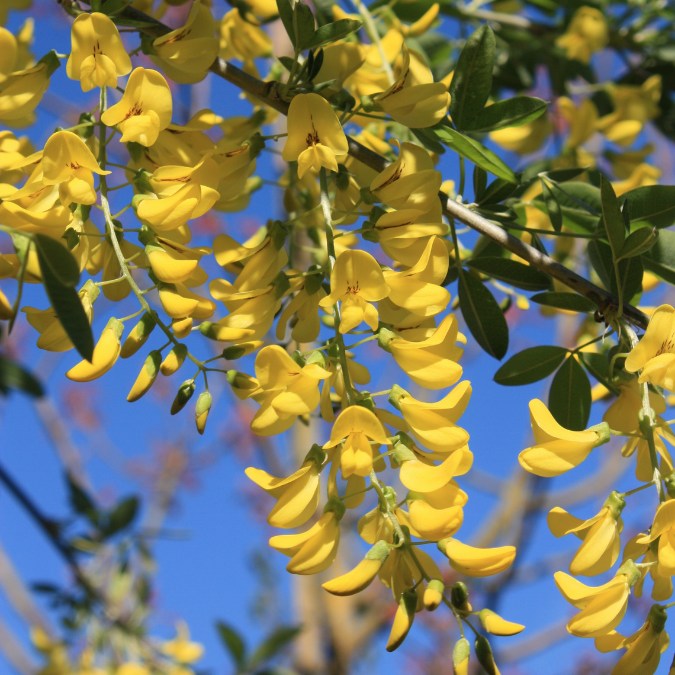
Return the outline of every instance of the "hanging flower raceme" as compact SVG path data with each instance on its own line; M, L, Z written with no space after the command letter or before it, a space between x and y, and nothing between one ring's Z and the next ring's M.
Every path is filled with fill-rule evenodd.
M80 14L73 23L71 31L71 52L66 65L66 73L70 79L79 80L83 91L87 92L97 87L116 87L118 77L128 74L132 69L132 63L123 44L116 26L108 16L99 12Z
M288 112L288 136L282 154L284 161L298 161L298 175L301 179L309 169L316 171L323 167L334 172L338 172L338 160L342 161L346 158L348 151L347 139L340 123L330 104L318 94L297 94L291 101Z
M649 322L646 332L638 343L631 351L626 359L624 367L629 373L640 371L638 382L645 382L671 390L675 389L675 308L669 305L661 305L654 312Z
M330 440L322 447L327 450L340 446L339 459L343 477L347 478L352 475L367 476L373 469L373 465L379 465L380 469L384 468L382 460L378 460L376 452L379 445L390 445L391 441L387 437L384 427L373 412L362 406L352 405L342 411L333 425Z
M390 292L379 264L368 252L357 250L347 250L339 254L331 272L331 293L320 301L320 307L329 308L341 302L341 315L339 329L340 333L347 333L364 321L374 332L378 326L378 310L370 303L384 299Z
M574 575L595 575L606 571L612 567L618 558L621 546L620 537L623 525L620 515L625 505L625 501L619 493L613 491L598 514L587 520L582 520L573 516L560 507L556 507L549 512L547 521L550 531L557 537L573 533L583 542L570 564L570 572Z
M534 436L534 445L522 451L518 458L521 465L526 471L542 477L551 477L560 475L581 464L587 457L593 448L609 440L609 429L607 424L603 423L585 431L575 431L566 429L559 424L542 401L535 399L529 403L531 424Z
M581 611L567 623L567 632L580 637L599 637L612 631L621 621L625 614L631 587L636 584L641 577L641 573L632 560L627 560L619 569L613 579L597 587L588 586L562 571L556 572L554 576L555 583L565 599Z
M173 106L170 89L163 76L157 71L140 67L134 69L129 78L123 95L120 101L103 112L100 119L106 126L117 126L122 133L121 142L135 142L145 146L152 146L156 141L160 131L168 127L171 120Z

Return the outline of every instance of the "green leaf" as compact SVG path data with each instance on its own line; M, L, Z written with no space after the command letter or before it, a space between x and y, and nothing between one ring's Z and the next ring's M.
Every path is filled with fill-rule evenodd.
M243 639L237 631L223 621L216 621L216 628L221 641L237 667L237 670L243 670L246 664L246 647Z
M48 263L44 261L38 249L38 253L43 284L49 299L58 319L77 351L84 359L91 360L94 348L94 340L90 324L83 307L79 296L76 290L69 286L63 285L58 277L54 275Z
M624 302L629 302L632 297L641 291L641 285L643 273L643 268L639 258L629 258L619 261L618 265L619 284L614 272L612 253L609 245L599 241L591 241L588 247L588 255L593 268L597 273L606 289L617 297L620 283Z
M286 646L295 639L300 632L302 628L301 626L283 626L273 631L255 650L247 664L249 668L253 668L263 663L276 655Z
M578 363L574 357L570 356L564 363L553 378L549 392L548 406L550 411L561 426L571 430L583 430L587 427L591 406L591 384L585 371Z
M492 72L494 67L496 43L493 31L488 25L482 25L466 42L458 60L450 87L451 100L449 112L456 127L460 129L466 129L480 114L491 92L492 82Z
M69 499L70 505L74 512L85 517L95 525L99 522L99 514L97 506L95 502L83 488L74 477L67 473L66 478L69 494Z
M503 128L520 126L532 121L544 114L547 108L547 103L543 100L538 98L525 96L519 96L497 102L484 108L475 118L468 120L467 131L478 132L487 132Z
M14 361L0 354L0 393L7 394L12 390L19 390L33 397L42 397L44 394L44 389L40 381L30 372Z
M563 183L569 181L578 176L586 171L587 168L577 167L566 169L557 169L544 172L539 176L544 176L557 183Z
M510 386L529 384L545 378L558 368L569 351L558 346L539 346L526 349L516 354L500 367L494 376L494 381L501 385Z
M311 42L315 32L315 21L314 16L310 8L300 0L294 5L294 31L295 39L292 44L299 50L304 49L304 44Z
M494 153L486 148L480 143L473 139L463 135L450 127L444 126L434 130L436 137L443 143L480 167L511 183L517 183L517 178L513 171Z
M481 197L476 199L478 205L496 204L511 196L517 188L512 181L508 181L501 178L498 178L488 185Z
M646 254L642 256L643 263L645 268L671 284L675 284L675 231L663 229L659 231L659 237L656 243Z
M591 184L577 181L570 181L562 184L552 183L551 185L561 206L575 209L579 209L594 215L600 216L602 212L602 206L600 190Z
M622 215L616 195L610 181L601 175L601 183L602 217L601 221L604 227L612 252L614 259L618 258L618 254L622 247L626 236L626 231Z
M619 252L618 259L628 258L643 254L654 246L658 238L659 230L655 228L645 227L640 227L629 234Z
M644 221L658 228L667 228L675 223L675 186L653 185L634 189L624 194L623 198L627 200L630 210L631 222Z
M563 217L560 205L548 181L544 179L541 179L542 195L548 216L555 231L560 232L563 225Z
M102 3L100 11L105 14L111 17L118 13L122 11L131 4L133 0L104 0L104 2Z
M361 22L357 20L347 19L340 19L340 20L320 26L307 41L301 44L301 49L313 49L328 43L334 42L345 37L361 28Z
M550 288L551 280L548 276L532 267L511 259L498 257L479 257L466 261L467 266L475 270L501 280L519 288L527 290L545 290Z
M609 360L606 354L595 352L581 352L578 354L582 364L593 377L609 389L616 392L617 386L611 382L609 370Z
M74 287L78 284L80 277L80 272L78 263L68 249L58 241L45 235L39 234L34 234L33 238L36 248L41 269L46 265L63 286Z
M534 302L544 305L566 310L585 313L595 311L596 305L590 300L584 296L573 293L563 292L545 292L536 294L530 298Z
M502 311L494 297L484 284L469 273L463 273L459 275L458 292L461 312L468 327L475 339L486 352L497 359L502 359L508 348L508 327Z
M139 506L139 501L137 497L131 496L120 501L109 514L106 526L103 529L103 533L107 538L123 530L129 526L135 518L138 512Z

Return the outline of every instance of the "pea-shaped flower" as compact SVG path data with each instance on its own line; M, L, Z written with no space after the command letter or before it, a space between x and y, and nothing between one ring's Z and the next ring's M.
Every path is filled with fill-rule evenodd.
M374 450L381 444L391 445L383 426L373 412L361 406L353 405L345 409L338 417L333 426L330 439L323 447L328 449L342 444L340 460L343 475L346 479L351 475L367 476L373 468L374 456Z
M641 340L631 351L625 361L625 369L629 372L636 372L640 370L639 382L646 382L671 390L675 389L675 308L669 305L662 305L655 310L650 320L647 330Z
M81 138L72 132L63 130L52 134L45 145L42 161L43 180L46 185L59 185L59 198L65 207L73 202L81 204L90 205L96 202L93 174L106 175L111 172L101 170L96 159L91 151Z
M124 93L120 101L105 111L101 116L101 121L108 126L117 126L122 133L121 142L136 142L147 147L152 146L156 141L160 131L168 127L172 113L172 101L170 89L163 76L154 70L139 67L133 70L130 76Z
M329 103L318 94L297 94L290 103L288 114L288 137L282 153L284 161L298 161L298 175L301 179L310 168L317 171L322 167L338 172L337 161L346 158L348 151L347 140L339 120Z
M341 304L341 317L339 329L342 334L348 332L364 321L373 331L378 328L378 311L371 303L385 298L390 292L379 264L368 252L356 250L347 250L339 254L331 274L331 293L320 301L320 306L326 308L333 306L340 300Z
M78 79L84 92L99 87L116 87L118 77L128 74L132 68L131 61L113 21L107 16L98 12L80 14L74 22L71 31L71 52L66 65L66 73L70 79Z
M535 399L529 403L531 423L534 436L534 444L519 454L519 462L526 471L541 477L552 477L560 475L581 464L587 457L593 448L609 440L609 431L606 422L586 431L577 431L566 429L559 424L542 401Z

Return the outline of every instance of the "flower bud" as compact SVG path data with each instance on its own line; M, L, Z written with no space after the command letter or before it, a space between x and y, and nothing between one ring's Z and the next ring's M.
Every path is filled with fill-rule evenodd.
M443 600L444 586L443 582L439 579L431 579L426 588L423 595L423 602L424 606L427 611L433 611L440 605Z
M203 434L212 403L212 398L211 394L208 390L201 393L198 398L195 408L195 420L197 429L200 435Z
M193 380L186 380L180 387L172 404L170 411L171 415L174 415L183 409L192 396L195 390L195 385Z

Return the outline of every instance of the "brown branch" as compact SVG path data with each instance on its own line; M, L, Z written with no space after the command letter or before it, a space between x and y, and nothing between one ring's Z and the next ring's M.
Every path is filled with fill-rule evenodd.
M618 310L618 299L612 294L589 281L548 256L505 231L498 225L441 192L439 195L443 203L443 211L447 217L456 219L494 241L540 270L593 302L604 315ZM217 58L210 68L212 72L282 114L287 115L288 103L281 97L278 82L263 82L223 59ZM159 37L174 30L159 21L131 7L126 7L118 17L144 23L138 30L151 37ZM386 166L387 160L348 136L350 155L378 172ZM632 305L624 303L622 314L628 321L644 329L648 321L645 315ZM71 4L71 0L56 0L60 4L66 6Z

